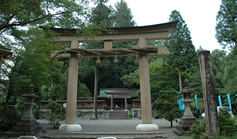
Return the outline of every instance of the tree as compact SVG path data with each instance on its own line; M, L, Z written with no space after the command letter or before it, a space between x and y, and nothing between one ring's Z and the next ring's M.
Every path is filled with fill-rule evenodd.
M92 16L90 17L90 21L91 23L96 25L97 26L101 26L99 25L104 24L103 26L108 28L112 26L111 16L112 10L112 8L105 5L106 2L108 2L108 0L97 0L98 3L96 7L92 9ZM95 65L95 69L92 69L95 71L94 78L94 113L94 119L98 119L97 114L97 100L99 84L99 78L98 80L99 74L99 63L95 63L95 62L91 65ZM86 46L88 46L88 48L93 48L97 49L99 48L103 48L103 45L104 44L95 42L96 43L90 43ZM90 64L92 61L96 61L94 59L90 59ZM85 65L88 66L92 66L90 65ZM93 74L92 75L93 77Z
M15 32L17 30L21 30L23 29L19 27L24 27L28 25L44 25L53 23L61 27L70 27L75 26L79 27L83 22L82 23L79 15L82 15L84 11L84 7L79 4L84 4L82 3L78 4L77 2L69 0L60 1L40 0L20 0L22 1L14 0L2 0L0 6L0 34L4 33L7 34L11 34Z
M116 27L131 27L135 25L135 20L134 22L133 17L131 11L128 7L126 2L124 0L120 0L122 1L116 3L115 6L116 9L114 15L113 20L114 18L113 22L114 20L113 26Z
M230 53L224 58L223 63L223 74L220 73L220 77L223 85L224 85L224 90L227 94L227 92L232 94L236 94L237 90L236 83L237 85L237 58L236 54L235 54L232 52Z
M149 64L150 80L151 95L152 99L157 99L160 91L170 90L171 89L178 90L177 83L178 85L178 77L177 70L175 69L173 69L166 63L161 59L157 59L157 60L152 62ZM128 74L122 77L121 79L123 83L127 87L132 88L130 87L138 86L140 83L139 76L139 72L137 69L135 72ZM183 72L182 74L185 78L189 79L189 75L187 73Z
M166 42L169 52L168 59L167 61L169 65L173 67L178 69L179 77L179 85L180 91L179 89L180 93L182 89L182 83L181 72L183 71L192 72L192 67L199 62L197 62L197 53L196 53L194 45L193 46L192 42L189 29L188 29L187 25L181 16L181 14L177 11L175 10L171 13L169 21L171 22L178 21L177 25L173 33L172 33L168 36L168 40Z
M109 1L107 0L98 0L98 3L96 7L92 9L92 13L90 18L90 22L97 25L105 24L104 27L111 27L112 25L111 14L113 10L112 7L109 7L104 4Z
M60 48L60 46L55 45L48 39L44 37L44 32L39 29L33 29L26 33L26 35L31 37L25 37L25 42L22 43L22 49L15 49L19 52L8 58L15 64L5 63L5 67L3 69L3 73L9 80L5 82L4 86L7 88L4 93L6 93L5 104L6 102L5 109L6 109L9 102L16 104L18 98L22 96L22 94L26 93L28 88L33 83L37 90L43 86L52 87L54 92L58 92L56 83L63 80L66 80L65 75L61 72L61 68L64 64L61 62L52 60L50 56L51 51ZM12 72L9 72L9 68L10 70Z
M111 27L119 27L115 25L118 25L121 27L134 26L134 22L129 20L132 20L131 12L127 5L124 1L118 2L116 5L117 9L113 9L109 6L104 5L108 1L106 0L98 0L97 3L96 7L92 9L92 13L93 13L89 21L97 26L104 23L104 27L110 28ZM118 64L114 63L114 57L105 57L107 58L100 57L101 62L102 63L98 64L100 73L107 73L102 75L98 75L99 84L99 88L102 87L112 87L116 84L120 84L121 87L120 78L123 76L137 69L138 65L134 64L135 58L136 57L117 57L118 61ZM133 42L113 42L113 48L127 48L132 46L136 44ZM103 48L103 43L89 43L85 45L87 48L94 49ZM95 74L88 74L87 78L85 78L86 85L91 89L91 92L94 86L91 81L87 80L90 79L94 79L93 76ZM95 64L95 58L91 58L90 60L86 60L87 62L91 60L90 64L88 64L88 67ZM88 72L92 70L88 70L84 72ZM107 79L113 79L113 81L109 80ZM93 68L94 72L96 68Z
M219 93L223 92L224 88L223 81L222 83L225 66L223 65L225 65L226 53L226 51L222 50L221 50L216 49L212 51L211 56L212 62L212 66L213 72L215 76L214 75L215 87L218 93Z
M234 48L237 54L236 46L237 36L237 8L236 10L237 4L236 0L222 0L222 2L220 6L220 9L216 17L217 24L216 27L216 37L218 41L223 47L224 48L228 47L230 50L234 50Z
M8 80L9 81L2 81L7 88L4 93L5 95L6 109L9 102L16 104L18 99L23 92L24 94L30 83L33 83L37 90L40 90L46 86L47 90L51 90L53 99L56 99L54 94L58 92L65 92L61 86L65 84L66 71L63 67L65 63L54 60L51 59L50 54L52 50L61 49L66 45L53 44L50 40L55 36L52 32L48 31L47 37L43 30L38 26L50 27L54 27L54 26L71 28L76 27L81 29L85 32L89 30L83 30L86 26L85 21L81 18L86 16L84 7L74 1L67 0L61 1L51 1L45 0L31 1L25 0L21 1L13 0L2 0L0 6L0 31L1 35L0 40L0 44L7 48L11 48L14 53L12 57L8 57L8 61L4 63L3 73ZM7 37L12 35L13 39Z
M222 108L218 117L220 122L220 134L223 136L228 136L228 137L232 136L236 136L237 132L236 134L237 126L237 122L232 118L231 117L228 111L229 110L222 110Z
M63 121L65 118L65 109L60 103L59 105L56 101L52 101L46 105L47 109L49 109L51 114L50 115L49 119L50 123L53 127L53 128L57 128L55 129L59 128L60 124L60 121Z
M172 122L175 118L179 118L181 116L181 112L179 108L179 105L177 101L178 97L178 92L172 90L170 91L160 91L158 95L158 97L155 101L153 105L156 111L158 116L161 118L165 118L167 120L171 122L171 127L173 127L173 123Z
M223 60L222 66L223 73L219 73L221 74L221 79L224 86L224 91L230 93L236 93L237 91L236 85L237 81L237 71L236 73L237 65L237 55L236 57L237 51L236 43L237 37L237 9L236 11L237 4L236 0L222 0L222 2L220 6L220 9L216 17L217 24L216 27L216 37L219 43L225 48L227 47L231 51Z

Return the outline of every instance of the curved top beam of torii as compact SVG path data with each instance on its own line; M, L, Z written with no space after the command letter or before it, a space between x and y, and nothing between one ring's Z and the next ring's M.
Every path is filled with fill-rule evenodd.
M109 30L112 30L112 34L111 32L105 32L105 31L98 35L92 38L94 39L88 41L132 41L137 40L142 37L143 38L145 38L147 40L160 40L167 39L168 37L168 33L174 32L173 31L174 29L177 23L178 22L170 22L166 23L158 24L146 26L127 27L115 28L109 28ZM58 36L56 40L53 41L60 42L70 42L73 40L77 40L80 42L86 42L89 40L83 36L78 36L76 32L78 30L74 29L68 29L56 28L52 28L50 29L57 33Z
M102 56L102 57L118 55L119 56L134 56L138 54L147 55L160 55L167 54L167 47L159 47L157 48L153 47L141 46L129 48L112 48L112 42L115 41L135 41L141 39L141 38L147 40L163 40L168 38L168 34L172 32L176 26L177 22L169 22L167 23L159 24L147 26L128 27L116 28L109 28L110 31L103 31L98 35L89 40L86 37L77 35L77 29L73 29L51 28L51 30L57 33L57 38L52 41L59 42L70 42L75 41L80 42L97 41L104 42L104 49L87 49L75 47L68 48L62 51L54 51L51 56L52 58L61 57L69 57L69 53L77 53L79 57L89 57Z

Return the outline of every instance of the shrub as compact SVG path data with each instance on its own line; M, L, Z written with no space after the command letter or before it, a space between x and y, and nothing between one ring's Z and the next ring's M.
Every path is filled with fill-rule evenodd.
M201 136L206 136L205 133L206 124L205 120L202 120L198 123L194 123L191 129L192 133L192 137L195 139L200 139Z
M132 119L132 114L133 113L129 112L129 119Z
M227 110L221 110L219 116L218 115L220 126L220 135L223 136L227 136L228 138L235 137L237 136L237 122L232 118L231 117ZM197 123L193 125L191 129L193 138L195 139L204 138L211 138L207 134L206 132L205 134L206 124L205 120L201 120L200 123Z
M21 120L22 116L20 115L16 109L9 109L5 111L0 113L0 131L7 131L11 129L12 129L13 126L17 124L16 123L20 120Z
M237 131L237 124L233 118L232 119L228 111L229 110L221 110L219 115L220 127L220 134L223 136L235 136Z
M158 97L153 104L153 108L155 109L157 114L159 117L160 118L164 118L169 121L170 121L171 125L171 127L173 127L173 123L172 123L176 118L180 118L181 112L179 108L179 105L177 101L178 92L174 90L169 90L171 91L160 91L158 95Z
M50 101L52 102L48 103L46 107L47 107L47 110L48 108L51 112L49 119L50 123L53 127L54 128L58 128L60 125L60 121L64 120L65 118L65 108L61 105L59 104L55 101Z

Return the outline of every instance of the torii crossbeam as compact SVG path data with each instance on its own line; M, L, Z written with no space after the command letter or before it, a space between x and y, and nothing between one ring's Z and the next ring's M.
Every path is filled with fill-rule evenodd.
M141 131L146 131L157 130L159 129L158 125L152 123L152 117L150 87L149 69L148 56L153 55L162 55L167 54L167 47L158 47L158 48L147 46L147 40L163 40L168 38L168 34L172 32L176 26L177 22L169 22L171 23L155 24L157 25L135 27L111 28L115 33L102 32L102 34L95 36L92 41L97 41L104 42L104 49L87 49L79 48L79 42L86 42L89 40L83 36L78 36L75 29L68 29L50 28L58 34L57 39L52 41L61 42L71 42L71 47L66 49L63 51L58 51L52 52L52 58L62 57L66 57L70 58L69 70L68 77L67 100L66 115L66 119L65 124L60 126L59 130L68 132L73 131L80 131L82 127L78 124L76 124L76 104L77 100L78 62L79 57L94 57L101 56L99 57L120 56L132 56L139 55L139 65L140 79L141 109L141 113L142 123L136 126L136 130ZM111 43L115 41L138 41L138 46L130 48L113 48Z

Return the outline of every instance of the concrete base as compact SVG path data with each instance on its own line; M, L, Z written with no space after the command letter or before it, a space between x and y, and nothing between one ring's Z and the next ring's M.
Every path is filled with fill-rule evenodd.
M154 124L140 124L136 126L136 130L139 131L152 131L159 130L159 129L158 125Z
M59 131L70 132L75 132L83 130L82 129L80 125L78 124L63 124L59 127Z

